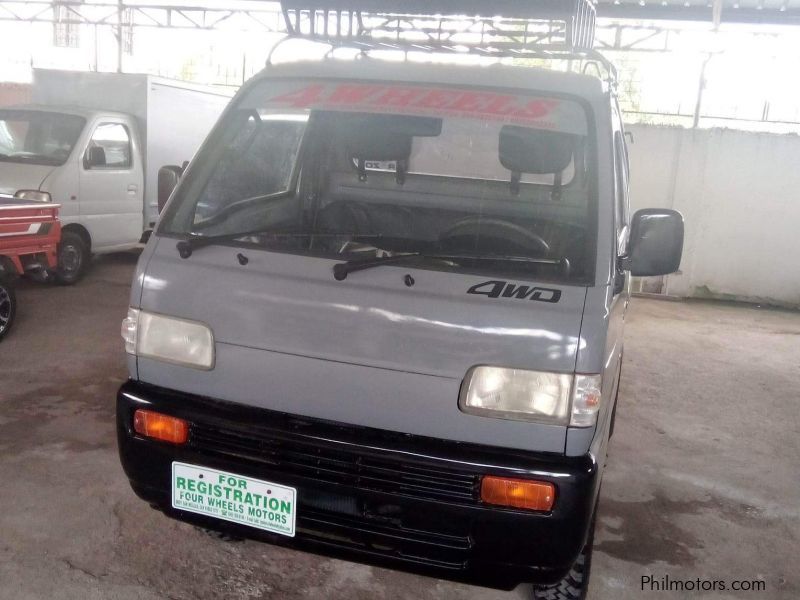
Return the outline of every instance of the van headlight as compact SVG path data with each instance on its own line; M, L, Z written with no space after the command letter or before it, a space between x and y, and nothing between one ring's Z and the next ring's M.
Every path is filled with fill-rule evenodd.
M466 413L495 418L530 421L540 423L578 427L590 427L596 423L601 399L601 375L564 374L484 366L470 368L462 385L459 401L459 408Z
M127 353L142 357L154 359L199 369L210 370L214 365L214 344L213 333L209 327L201 323L153 313L137 309L129 308L127 318L123 320L121 332Z
M25 200L39 202L46 202L48 203L52 201L51 195L47 192L43 192L38 190L18 190L14 195L14 197L21 200Z

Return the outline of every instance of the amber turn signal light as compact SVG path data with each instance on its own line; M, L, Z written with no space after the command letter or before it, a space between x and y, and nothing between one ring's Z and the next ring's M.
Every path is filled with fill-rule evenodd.
M552 483L532 480L512 479L493 476L485 476L482 481L481 488L481 500L488 504L540 511L550 511L554 505L555 497L555 487Z
M184 444L188 440L189 428L189 424L187 421L152 411L140 409L136 409L133 421L135 431L139 434L146 437L168 442L175 444Z

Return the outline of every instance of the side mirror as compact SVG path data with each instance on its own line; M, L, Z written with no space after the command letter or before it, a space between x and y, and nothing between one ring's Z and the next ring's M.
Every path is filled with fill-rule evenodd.
M174 165L168 165L160 168L158 172L157 189L157 201L159 214L161 213L169 198L172 192L178 184L182 172L182 168Z
M652 276L669 274L678 270L682 256L684 233L684 224L682 215L676 211L668 209L641 209L633 215L629 244L629 253L624 266L634 276Z

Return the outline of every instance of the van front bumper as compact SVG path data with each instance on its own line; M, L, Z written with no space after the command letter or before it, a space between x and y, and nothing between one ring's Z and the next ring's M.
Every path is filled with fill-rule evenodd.
M318 420L190 395L129 380L119 391L117 399L117 428L121 463L136 494L171 517L235 535L370 564L508 590L523 582L543 584L556 582L566 574L586 541L599 486L599 466L591 456L569 457L448 441ZM173 461L205 466L297 488L296 536L290 538L176 509L171 506L171 466ZM479 499L481 477L491 475L551 481L556 487L556 501L551 513L542 513L485 505ZM133 430L133 413L143 407L190 421L189 441L181 447L145 438Z

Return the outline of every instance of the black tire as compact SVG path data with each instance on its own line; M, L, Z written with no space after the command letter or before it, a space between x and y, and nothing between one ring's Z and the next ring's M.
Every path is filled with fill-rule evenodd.
M548 586L534 586L532 596L533 600L585 600L587 595L590 574L595 521L593 516L591 523L591 529L586 544L567 575L559 583Z
M90 260L89 248L82 237L78 234L71 231L67 231L62 234L62 238L58 248L58 265L55 274L55 279L58 284L63 285L72 285L78 282L84 276Z
M0 341L8 334L13 324L16 314L17 302L14 288L10 280L0 277Z

